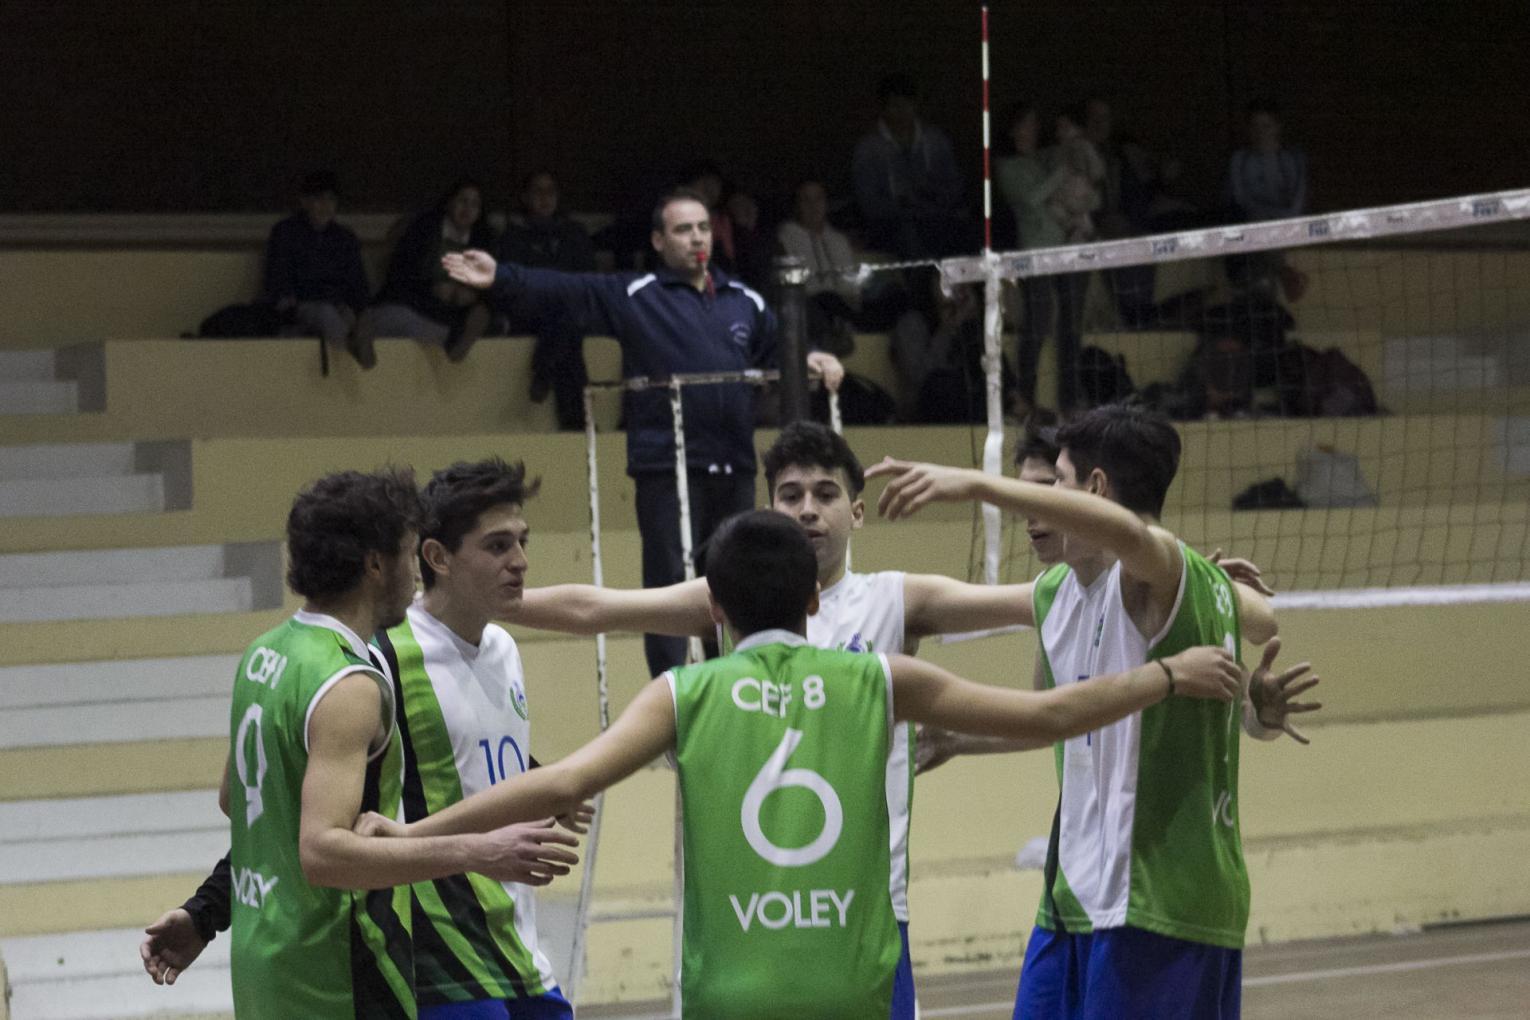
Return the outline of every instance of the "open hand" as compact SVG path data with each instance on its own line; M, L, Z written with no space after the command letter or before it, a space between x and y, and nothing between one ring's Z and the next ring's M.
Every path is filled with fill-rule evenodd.
M140 945L140 955L146 972L158 985L173 985L181 973L193 963L207 945L198 933L189 913L183 908L176 908L164 914L144 930L147 936Z
M965 501L972 498L974 471L935 464L907 462L887 457L864 473L867 480L888 475L891 479L878 500L878 511L889 520L911 515L930 502Z
M845 377L845 369L837 357L826 352L816 351L808 354L806 360L807 367L821 376L826 389L832 392L837 392Z
M1311 668L1310 663L1302 662L1277 675L1273 674L1273 663L1280 649L1280 639L1276 636L1265 646L1261 662L1250 678L1250 697L1260 724L1268 729L1280 729L1302 745L1310 744L1310 740L1290 721L1292 715L1316 711L1322 707L1320 703L1294 700L1320 683L1320 678L1315 675L1307 676Z
M914 743L915 753L915 775L922 775L937 768L952 759L956 754L955 735L949 731L938 727L920 724L916 728Z
M460 253L454 252L445 254L442 258L442 266L453 279L462 284L482 290L491 287L494 281L497 265L493 257L481 250L468 250Z
M1240 697L1242 690L1242 671L1234 656L1219 646L1197 646L1162 660L1172 671L1174 682L1174 695L1230 702Z
M483 834L483 849L488 859L486 866L474 869L496 880L535 886L547 885L555 877L568 874L570 867L578 862L578 856L566 847L578 847L577 837L545 823L514 824Z
M1218 547L1209 558L1212 563L1220 566L1232 581L1242 584L1266 597L1272 596L1276 593L1264 581L1260 570L1252 561L1238 558L1225 558L1222 550Z
M595 802L587 801L581 804L570 812L557 816L556 823L571 832L578 834L586 834L595 815Z
M373 811L368 811L361 814L353 825L352 832L364 836L393 837L402 837L407 835L407 828L405 824Z

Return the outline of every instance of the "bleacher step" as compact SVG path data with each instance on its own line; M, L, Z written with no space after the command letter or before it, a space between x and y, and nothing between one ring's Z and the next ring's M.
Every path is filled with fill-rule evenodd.
M137 950L143 932L135 927L0 939L0 955L6 960L14 993L11 1009L16 1020L100 1020L105 1018L226 1014L233 1010L229 982L229 939L225 936L215 939L172 987L155 986L143 971Z
M220 736L227 733L229 687L239 659L231 654L3 667L0 671L0 750L179 739Z
M44 587L11 587L0 589L0 623L9 623L248 612L255 608L253 586L249 577L88 585L59 585Z
M0 517L71 516L93 514L161 513L166 509L164 476L156 473L89 477L27 478L0 482Z
M53 349L0 351L0 377L13 383L32 382L50 382L55 380L55 357Z
M100 878L205 872L228 850L229 823L218 808L216 790L203 790L162 793L0 802L0 886Z
M73 381L49 381L37 381L0 383L0 414L68 414L79 411L78 385Z
M136 469L136 450L134 443L41 443L32 445L0 447L0 480L65 478L74 477L132 475Z
M193 546L13 554L0 556L0 588L37 587L72 585L109 585L133 583L221 579L225 573L225 547L218 545Z

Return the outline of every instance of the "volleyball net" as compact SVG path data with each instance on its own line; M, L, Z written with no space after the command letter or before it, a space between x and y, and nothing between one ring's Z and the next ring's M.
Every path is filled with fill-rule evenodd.
M1376 605L1530 598L1530 240L1530 191L1514 191L1026 252L995 253L931 263L946 290L981 287L987 424L980 467L1008 471L1026 410L1126 401L1157 409L1176 421L1185 449L1164 513L1164 524L1200 549L1220 548L1260 563L1287 605ZM1022 528L989 509L975 524L968 576L989 581L1030 579L1038 572ZM1071 388L1060 383L1058 351L1070 346L1069 328L1077 347ZM1026 370L1028 348L1041 350L1032 384Z

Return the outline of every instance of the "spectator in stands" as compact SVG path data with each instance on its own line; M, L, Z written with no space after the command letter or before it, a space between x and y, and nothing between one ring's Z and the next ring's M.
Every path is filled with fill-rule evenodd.
M1084 300L1088 282L1087 273L1073 273L1042 277L1027 277L1020 282L1024 316L1018 339L1018 383L1013 411L1023 417L1035 406L1039 355L1045 337L1055 329L1058 374L1057 405L1065 413L1078 403L1077 367ZM994 173L1002 196L1013 211L1019 245L1023 249L1054 247L1069 243L1064 218L1053 214L1053 207L1060 203L1056 197L1077 174L1065 161L1055 163L1038 152L1039 116L1033 105L1019 102L1010 108L1004 122L1013 153L999 160Z
M1232 206L1241 220L1253 222L1295 217L1306 213L1308 182L1306 158L1302 150L1283 145L1279 108L1269 100L1255 100L1247 106L1248 145L1234 152L1229 162L1228 191ZM1306 291L1306 276L1286 265L1283 253L1272 251L1228 262L1233 284L1272 292L1276 279L1282 284L1289 299L1296 300Z
M494 294L498 300L527 300L538 306L572 311L591 328L610 332L622 346L624 376L658 378L689 372L735 372L776 363L776 319L759 294L711 265L711 219L701 194L677 189L661 198L653 210L651 245L663 264L653 273L570 273L497 262L483 251L450 254L443 260L453 280ZM696 551L722 520L753 505L755 491L754 400L747 383L686 387L683 402L692 534ZM683 579L672 418L667 395L659 390L624 393L629 475L634 479L645 588L666 586ZM653 676L684 661L686 640L647 635L645 647ZM831 354L808 353L807 366L821 372L829 388L838 388L844 369Z
M294 335L319 335L329 345L345 344L370 293L356 233L335 220L339 205L339 187L335 173L320 171L305 175L299 185L299 211L275 223L268 237L264 267L264 295Z
M758 201L747 191L733 187L724 175L719 164L709 158L692 163L681 173L679 186L693 191L702 197L712 217L713 264L755 287L768 287L771 277L771 262L774 246L761 228L761 215Z
M982 360L984 342L982 321L983 299L980 287L965 284L954 288L949 297L944 293L937 273L928 273L933 314L913 309L898 320L891 333L892 356L899 373L905 418L925 424L982 422L986 414L986 386ZM1006 358L1001 369L1002 397L1013 398L1014 377Z
M537 169L523 179L519 195L519 210L509 217L495 256L499 261L572 272L590 272L596 269L593 243L581 225L561 211L559 185L551 172ZM569 308L538 309L525 299L511 298L507 307L512 332L531 331L537 335L532 359L531 400L540 403L552 392L560 428L567 430L583 429L583 388L588 383L582 348L584 324Z
M1306 158L1300 150L1283 145L1279 109L1269 100L1256 100L1247 106L1248 145L1234 152L1229 163L1228 183L1232 204L1246 221L1261 221L1300 216L1306 211L1308 181Z
M919 118L917 88L911 76L897 72L882 79L878 86L880 113L875 127L858 142L851 165L856 201L864 221L869 244L903 258L945 257L969 247L970 226L962 215L961 180L950 141L942 131Z
M1057 115L1055 125L1055 145L1049 154L1050 167L1062 174L1059 184L1051 191L1047 200L1047 212L1062 230L1067 244L1079 244L1095 239L1094 214L1100 207L1106 174L1104 161L1083 130L1084 115L1080 107L1064 109Z
M1094 96L1086 101L1084 109L1084 132L1103 158L1106 171L1101 206L1095 216L1096 235L1102 240L1114 240L1165 231L1190 228L1199 224L1194 206L1173 194L1171 189L1181 172L1179 161L1156 154L1141 143L1117 131L1112 108L1107 100ZM1159 324L1154 268L1151 264L1107 270L1102 274L1114 298L1122 325L1127 328L1149 328Z
M907 308L907 297L891 274L875 274L864 281L844 273L851 272L861 263L847 235L828 223L828 197L822 182L810 178L800 183L794 193L793 217L779 226L776 237L784 253L798 257L814 275L807 286L810 335L816 347L840 354L848 353L851 336L856 329L887 330Z
M495 237L483 218L482 190L476 181L464 178L453 184L436 205L410 221L392 252L385 282L375 304L362 313L352 340L352 351L363 366L369 368L377 362L373 342L378 335L411 336L423 344L442 346L449 360L459 363L490 324L490 308L479 291L452 280L440 265L444 254L492 247Z

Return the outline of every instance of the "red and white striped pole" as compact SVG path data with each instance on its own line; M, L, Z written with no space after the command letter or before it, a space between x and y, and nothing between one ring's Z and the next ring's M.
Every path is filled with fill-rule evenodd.
M992 194L991 171L989 37L988 4L985 0L981 8L982 104L984 231L984 253L987 266L984 283L984 345L985 397L987 425L983 456L983 471L997 476L1003 473L1004 428L1001 378L1002 336L1001 284L992 260ZM997 584L1000 562L1002 519L997 506L985 505L983 509L984 535L983 579L988 584Z
M990 130L989 39L989 10L986 1L981 8L981 44L983 176L984 234L984 252L992 251L991 145Z

